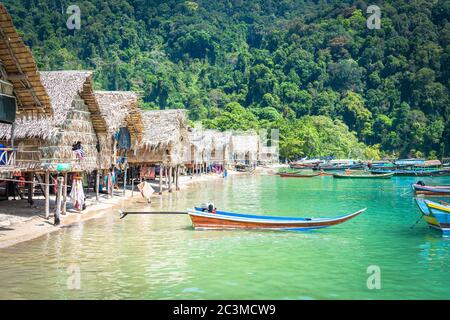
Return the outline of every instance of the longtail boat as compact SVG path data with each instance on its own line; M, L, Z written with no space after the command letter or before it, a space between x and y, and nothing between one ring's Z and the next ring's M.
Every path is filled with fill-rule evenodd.
M279 173L280 178L281 177L298 178L308 178L315 177L321 175L320 173L308 174L296 173L292 173L282 172L284 173Z
M433 196L450 196L450 186L428 186L423 184L417 183L411 185L412 189L413 189L415 194L419 194Z
M333 174L333 177L343 179L341 178L348 179L389 179L395 174L393 173L386 173L384 174Z
M395 176L441 176L450 175L450 170L442 169L432 169L422 170L412 169L414 170L406 169L399 169L387 170L379 169L378 169L371 170L371 173L376 174L394 173Z
M420 210L424 215L425 219L429 226L435 229L442 231L444 236L450 236L450 205L441 203L435 202L428 200L416 198L415 200Z
M314 170L333 171L355 170L360 169L365 169L365 164L364 164L360 163L362 164L343 165L324 165L318 166L311 168Z
M340 224L357 216L366 210L365 208L354 213L331 218L308 218L286 217L267 216L257 215L242 214L219 211L212 212L204 211L200 208L196 207L195 209L188 209L188 213L192 221L194 229L258 229L281 230L303 231L322 228Z

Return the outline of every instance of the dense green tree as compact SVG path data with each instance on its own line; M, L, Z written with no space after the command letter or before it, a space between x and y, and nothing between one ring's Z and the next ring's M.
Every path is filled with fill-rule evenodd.
M66 8L74 2L67 0L55 1L4 0L5 4L25 42L30 46L41 70L72 69L95 69L95 88L110 90L135 90L141 94L141 107L149 109L186 108L192 120L200 120L207 126L222 129L281 128L282 156L293 158L306 155L326 155L347 156L350 150L358 150L353 156L377 157L379 152L401 156L416 155L437 157L450 154L450 67L450 7L447 1L400 1L388 0L378 3L382 13L381 30L370 30L366 27L368 0L323 1L257 0L224 1L196 0L85 0L77 3L81 10L81 30L68 30ZM330 135L333 130L341 134L337 140ZM370 147L361 146L355 137Z

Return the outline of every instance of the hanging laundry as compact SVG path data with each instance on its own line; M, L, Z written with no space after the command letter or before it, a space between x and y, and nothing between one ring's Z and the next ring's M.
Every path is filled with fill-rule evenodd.
M140 177L140 179L144 179L145 177L145 176L147 169L147 165L142 165L144 166L141 166L139 171Z
M149 177L149 179L154 180L155 180L156 176L156 169L154 166L150 168Z
M7 151L1 150L0 151L0 165L6 165L7 157ZM6 148L6 146L2 144L0 144L0 149L2 149Z
M154 193L154 189L152 188L150 184L144 181L144 182L139 183L138 186L137 186L140 191L142 196L147 200L149 204L151 201L150 199L152 194Z
M81 143L80 141L79 141L72 145L72 149L74 152L77 158L77 159L82 160L84 159L84 152L82 148Z
M117 147L118 149L129 150L131 149L131 137L127 127L122 127L118 130L116 141L117 139Z
M82 181L81 177L74 177L72 185L72 189L70 194L69 196L72 200L76 209L80 211L84 209L85 205L85 198Z

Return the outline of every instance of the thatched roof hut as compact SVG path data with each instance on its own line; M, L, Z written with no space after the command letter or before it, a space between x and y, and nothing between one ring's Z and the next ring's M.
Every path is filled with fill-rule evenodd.
M17 98L18 110L19 115L35 116L46 115L50 115L52 111L47 93L41 82L40 76L37 67L30 50L24 43L22 39L18 34L13 24L11 17L2 3L0 3L0 63L1 67L6 73L4 80L10 82L13 86L14 94Z
M231 136L232 136L231 132L223 132L216 130L206 130L205 133L211 137L211 146L209 152L209 158L210 162L215 163L219 163L224 164L229 161L230 157Z
M188 163L197 163L199 164L204 163L208 163L210 159L210 154L213 148L213 136L211 132L207 130L205 130L201 127L194 127L189 130L190 158L186 159Z
M130 135L132 149L136 149L141 141L143 133L143 127L142 115L137 105L138 98L135 92L115 91L96 91L95 96L102 114L106 121L108 133L107 136L109 144L112 150L116 150L115 147L116 142L114 136L119 130L121 128L126 128ZM112 161L115 162L116 152L111 152Z
M139 142L142 138L143 130L144 129L142 115L138 107L138 98L136 93L129 91L95 91L95 97L99 105L101 113L106 121L108 133L115 133L121 127L127 127L131 136L135 137Z
M230 152L231 140L232 132L222 132L218 130L210 129L204 129L200 127L191 128L189 134L190 154L191 158L187 159L187 163L196 163L200 164L203 163L208 164L217 163L224 164L229 161L231 157Z
M19 148L31 148L40 150L39 167L55 171L57 165L62 163L71 165L71 171L91 171L98 168L109 166L107 157L100 159L98 149L104 154L111 152L106 142L107 129L105 120L101 114L92 89L92 71L51 71L49 72L41 72L41 80L50 98L51 106L53 110L53 116L44 118L31 116L19 118L16 122L15 136L19 141ZM79 161L72 149L72 145L80 140L84 153L84 159ZM0 125L0 139L10 139L9 131ZM24 163L28 159L22 159Z
M128 154L128 163L143 164L162 164L172 166L182 164L185 156L185 145L189 138L188 133L187 119L185 110L173 109L175 110L147 110L141 111L144 129L142 140L138 148Z
M233 133L231 140L231 151L233 160L240 162L245 162L256 163L259 149L259 137L256 133L252 132L246 133Z

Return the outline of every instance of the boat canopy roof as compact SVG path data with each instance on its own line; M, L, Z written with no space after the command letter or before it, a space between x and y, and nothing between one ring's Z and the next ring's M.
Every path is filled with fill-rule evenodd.
M422 165L426 162L425 161L424 159L399 159L395 161L395 164L400 166L413 165Z

